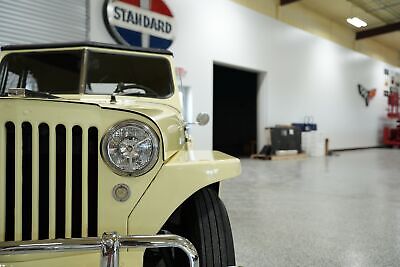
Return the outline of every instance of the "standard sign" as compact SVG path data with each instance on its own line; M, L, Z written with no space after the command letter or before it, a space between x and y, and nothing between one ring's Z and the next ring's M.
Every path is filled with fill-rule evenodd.
M166 49L171 45L174 38L174 20L172 14L166 4L160 0L109 0L105 2L104 11L104 17L107 27L111 34L119 43L136 46L150 48L157 48Z

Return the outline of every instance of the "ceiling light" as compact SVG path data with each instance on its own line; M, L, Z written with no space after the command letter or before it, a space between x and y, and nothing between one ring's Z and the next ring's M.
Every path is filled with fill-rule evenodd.
M365 27L367 26L367 23L366 22L362 20L357 17L352 17L354 18L347 18L347 22L352 25L358 28Z

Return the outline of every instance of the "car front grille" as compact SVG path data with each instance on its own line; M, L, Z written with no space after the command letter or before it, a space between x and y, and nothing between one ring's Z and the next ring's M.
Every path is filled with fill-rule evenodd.
M97 127L84 128L76 125L53 125L44 123L36 124L26 121L21 123L10 121L0 126L0 241L12 241L97 236L98 229L98 166L99 137Z

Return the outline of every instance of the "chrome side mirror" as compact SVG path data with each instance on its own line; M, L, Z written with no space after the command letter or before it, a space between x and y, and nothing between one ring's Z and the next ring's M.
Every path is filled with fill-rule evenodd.
M201 126L207 125L210 119L209 114L205 113L199 113L196 118L196 123Z

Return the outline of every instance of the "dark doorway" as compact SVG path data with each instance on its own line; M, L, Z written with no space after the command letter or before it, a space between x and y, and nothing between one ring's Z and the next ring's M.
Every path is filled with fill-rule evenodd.
M256 151L257 129L257 99L258 73L241 70L214 64L213 95L213 148L231 155L243 157L249 156Z

